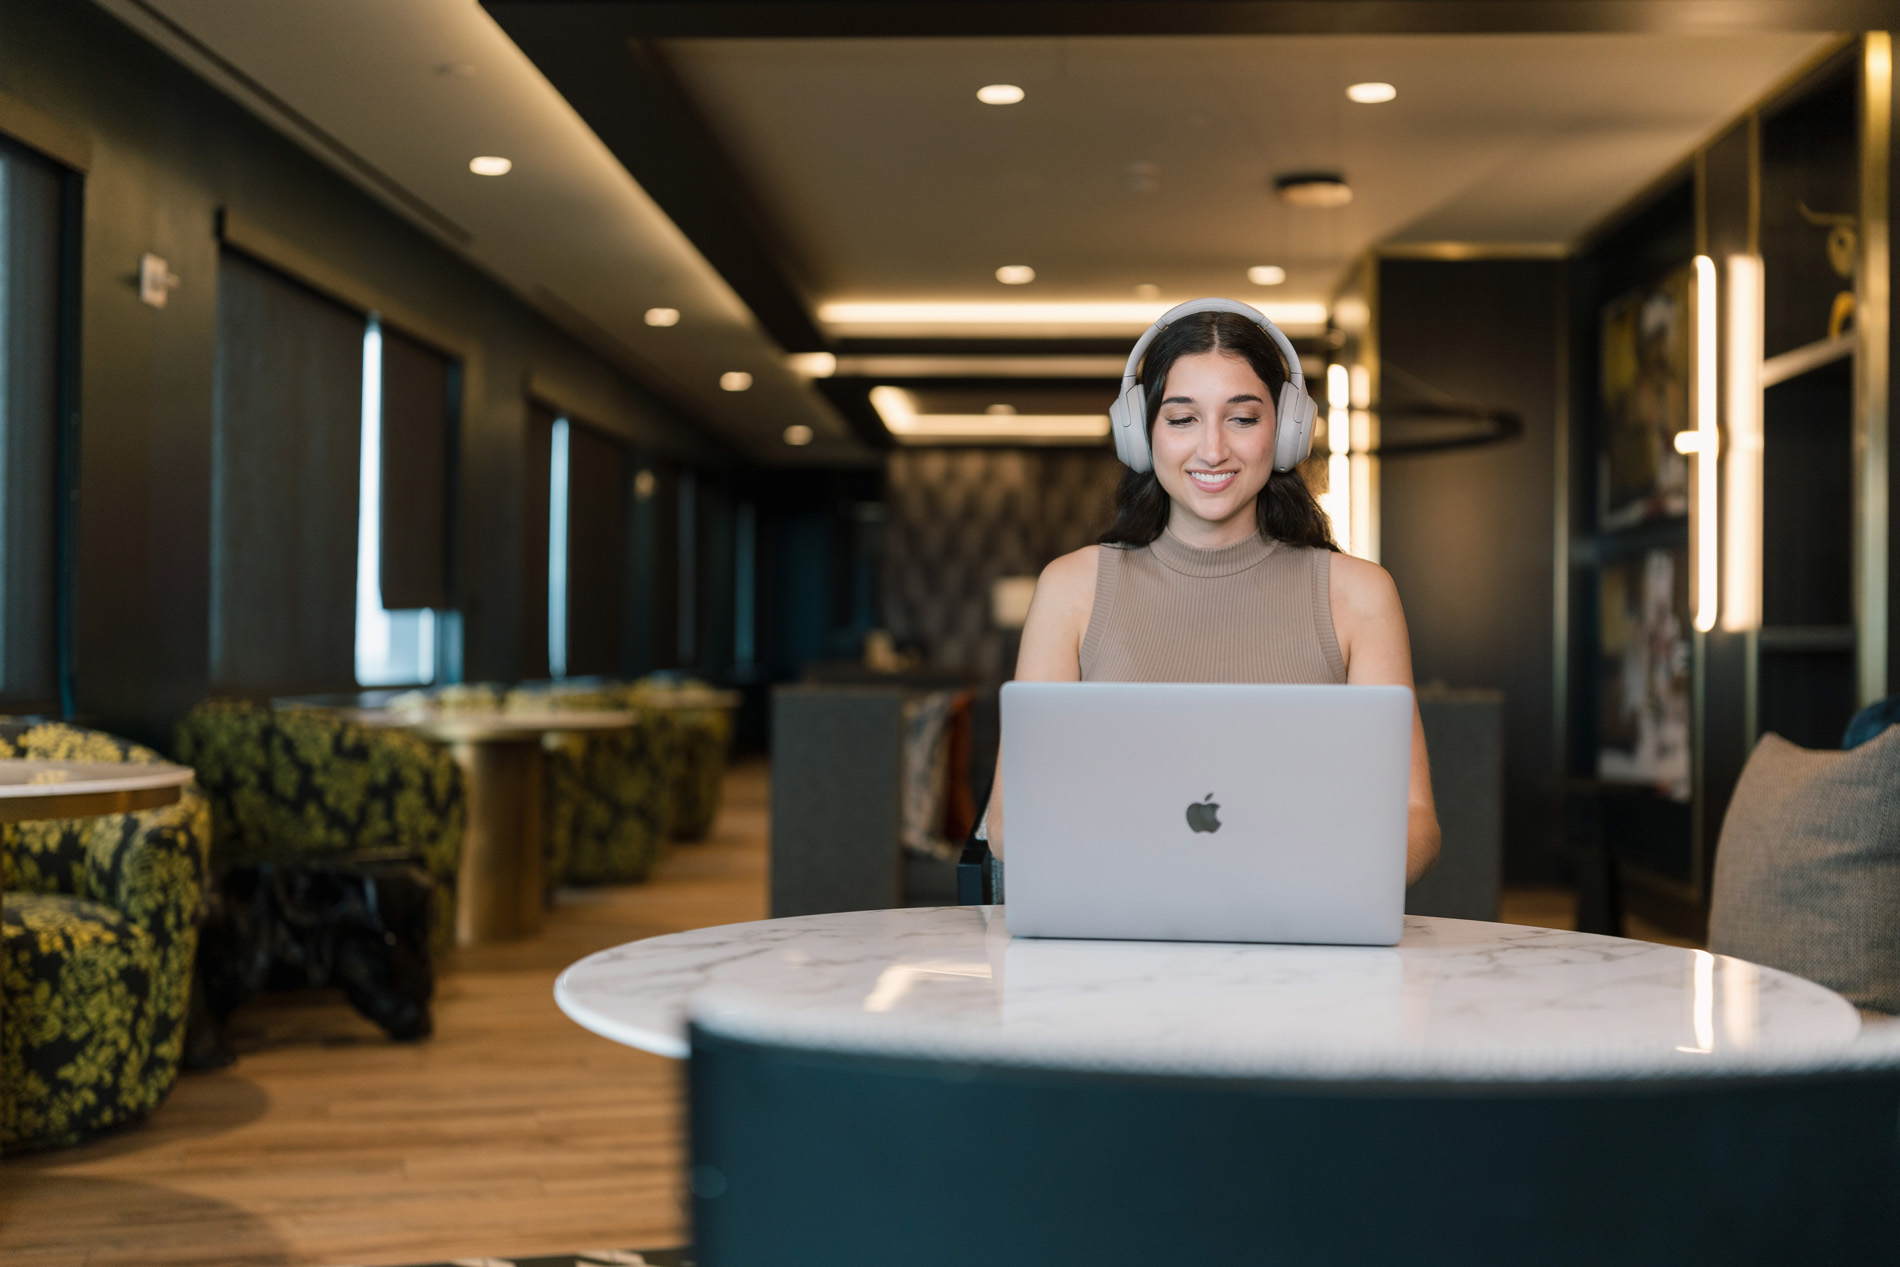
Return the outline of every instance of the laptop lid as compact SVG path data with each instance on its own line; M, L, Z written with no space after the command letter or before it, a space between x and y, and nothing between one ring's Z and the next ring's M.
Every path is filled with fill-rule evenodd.
M1398 686L1010 682L1002 688L1002 756L1009 929L1019 936L1391 945L1402 935L1413 694Z

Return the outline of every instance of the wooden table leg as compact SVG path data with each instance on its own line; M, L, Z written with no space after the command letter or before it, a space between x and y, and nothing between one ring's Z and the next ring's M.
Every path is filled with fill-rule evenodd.
M539 736L524 738L461 741L451 744L452 755L464 773L467 803L467 834L460 866L457 902L457 944L468 945L507 940L538 932L542 924L545 838L544 792L545 766Z

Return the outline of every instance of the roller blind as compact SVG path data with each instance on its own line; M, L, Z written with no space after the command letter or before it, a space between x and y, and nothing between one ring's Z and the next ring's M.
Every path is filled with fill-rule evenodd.
M59 381L61 170L10 143L0 142L0 570L0 697L45 708L57 694L57 480Z
M458 367L453 360L387 326L383 329L381 456L380 585L385 610L450 607L448 528L452 415Z
M354 689L357 529L365 319L264 267L227 250L220 259L213 470L212 681L220 688L280 692Z
M616 441L583 425L572 425L569 433L567 635L567 673L572 676L615 673L621 671L621 618L625 581L625 550L628 484L625 449Z
M552 431L557 415L538 403L531 403L522 457L522 475L520 537L522 544L521 652L520 671L524 677L539 678L550 673L548 604L549 588L549 529Z

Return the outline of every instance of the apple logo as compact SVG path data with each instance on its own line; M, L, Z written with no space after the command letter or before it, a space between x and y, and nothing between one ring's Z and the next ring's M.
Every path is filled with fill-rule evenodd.
M1218 818L1219 804L1212 801L1214 795L1210 792L1203 802L1192 803L1187 807L1186 818L1191 831L1212 833L1218 831L1221 825Z

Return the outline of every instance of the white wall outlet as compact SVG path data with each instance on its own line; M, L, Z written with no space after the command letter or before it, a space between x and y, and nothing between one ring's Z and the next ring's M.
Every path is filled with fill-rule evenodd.
M155 308L164 308L167 304L170 291L179 284L180 278L170 271L166 260L148 252L140 256L138 277L140 301Z

